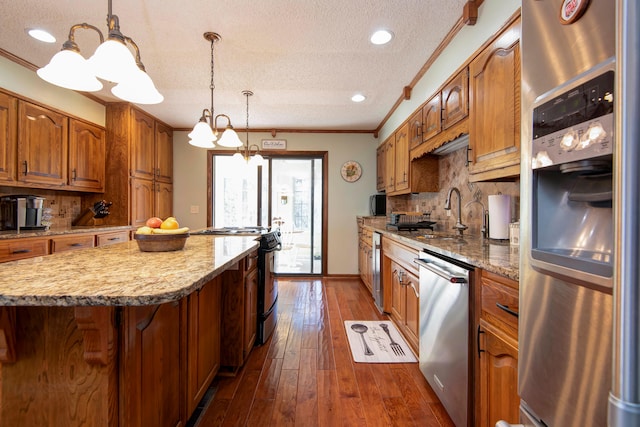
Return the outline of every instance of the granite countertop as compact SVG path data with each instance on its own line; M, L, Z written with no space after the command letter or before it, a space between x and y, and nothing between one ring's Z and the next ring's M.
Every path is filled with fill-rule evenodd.
M409 231L388 230L383 220L378 219L380 217L371 217L376 219L369 224L365 222L364 226L382 234L416 248L428 250L460 261L519 282L519 247L510 245L508 241L495 241L491 239L485 239L480 236L464 235L462 239L455 238L449 239L437 238L437 236L450 236L454 233L433 233L425 230ZM427 233L433 234L436 238L426 238Z
M35 237L44 237L70 234L91 233L96 233L111 232L129 230L134 230L136 227L126 225L124 226L78 226L67 228L57 228L46 230L23 230L18 233L14 230L0 231L0 240L9 239Z
M102 247L79 250L3 263L0 272L0 305L25 306L86 306L109 305L152 305L178 300L197 290L258 247L259 243L254 236L192 236L187 239L184 250L169 252L141 252L135 240Z

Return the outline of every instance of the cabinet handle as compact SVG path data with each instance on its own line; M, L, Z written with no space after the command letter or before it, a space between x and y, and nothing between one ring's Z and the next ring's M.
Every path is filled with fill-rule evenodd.
M485 351L480 348L480 334L483 334L484 332L483 330L482 332L480 325L478 325L477 328L477 346L478 358L480 358L481 357L481 353Z
M30 249L18 249L20 250L16 250L12 251L12 254L20 254L32 252L31 251Z
M399 271L398 274L399 279L399 283L404 286L403 279L404 271Z
M160 168L156 168L155 171L155 176L158 177L160 176Z
M410 282L409 284L410 286L413 290L416 297L417 298L419 298L419 293L415 287L413 283L414 282Z
M73 243L68 246L75 247L83 246L83 244L82 243Z
M73 169L72 170L72 179L74 182L77 178L77 175L76 168L75 168Z
M517 318L519 317L519 313L509 308L509 306L503 305L499 303L496 303L496 306L502 310L516 317Z
M120 240L120 238L118 237L113 237L106 239L109 241L113 241Z
M26 160L24 161L23 162L23 174L26 176L28 173L28 164Z

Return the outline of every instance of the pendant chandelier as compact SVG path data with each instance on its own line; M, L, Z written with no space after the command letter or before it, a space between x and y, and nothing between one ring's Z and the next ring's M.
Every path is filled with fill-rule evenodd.
M44 67L37 70L38 76L44 80L57 86L78 91L94 92L102 89L103 85L98 78L115 83L111 90L115 96L126 101L141 104L156 104L162 102L164 98L157 90L153 82L146 72L141 60L139 48L131 38L123 35L120 31L118 16L112 14L112 1L108 0L108 13L107 17L108 31L106 43L102 33L97 27L85 23L73 25L70 29L68 39L63 45L61 51L54 55L49 63ZM100 44L92 56L87 60L81 55L79 47L75 42L75 32L79 29L89 29L94 30L99 34ZM135 59L130 50L128 44L135 50Z
M246 143L236 150L238 151L233 155L233 158L243 161L252 166L262 165L264 160L260 153L258 145L249 143L249 97L253 95L253 92L249 90L245 90L241 93L246 96ZM255 150L253 155L251 152Z
M190 139L189 144L202 148L211 148L215 147L214 142L217 141L220 146L229 147L238 147L242 146L242 142L234 130L229 117L224 114L214 115L214 43L221 40L220 34L212 32L207 32L202 36L211 43L211 63L210 94L211 102L210 109L204 109L198 123L194 127L188 135ZM217 121L220 116L227 120L227 125L219 140L217 136L218 132Z

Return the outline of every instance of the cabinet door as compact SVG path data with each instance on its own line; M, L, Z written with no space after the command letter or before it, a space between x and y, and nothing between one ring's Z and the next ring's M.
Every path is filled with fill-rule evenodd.
M466 67L452 79L442 90L442 107L443 111L442 118L442 125L443 129L447 129L468 116L468 70Z
M405 275L403 279L403 283L405 290L405 310L404 314L405 326L405 335L410 345L417 351L419 347L419 281L418 277L410 272L405 270Z
M173 201L173 186L174 185L155 181L155 198L154 215L163 219L165 219L173 215L172 211Z
M411 150L415 148L420 145L423 141L422 132L423 128L422 123L422 109L412 116L409 122L410 136L409 149Z
M15 183L16 178L17 119L17 99L0 92L0 183L7 184Z
M469 168L470 174L484 173L487 180L519 174L520 152L520 48L519 44L520 28L519 19L481 53L470 65L470 135L469 144L471 151ZM471 181L480 179L471 177Z
M155 122L153 118L135 109L132 109L131 121L131 176L139 178L153 179L155 175Z
M137 227L145 225L148 218L154 216L154 206L155 194L153 181L144 179L131 178L131 199L130 203L131 211L131 225Z
M173 138L172 129L160 123L156 123L156 143L155 166L155 179L161 182L172 183L173 171Z
M258 302L257 298L258 286L258 270L254 269L246 275L244 282L245 295L244 296L245 300L244 317L244 357L246 360L254 345L257 332L257 306Z
M518 411L520 399L517 392L517 362L518 356L517 341L490 324L480 318L480 327L482 332L480 340L481 349L485 350L480 355L480 427L493 427L499 419L514 424L518 422L519 415Z
M221 293L221 284L219 276L203 286L200 290L193 293L188 297L188 350L187 377L188 385L187 414L190 415L195 409L204 395L220 367Z
M122 365L120 381L121 424L134 427L152 426L171 427L182 426L186 423L184 384L185 373L183 367L185 345L183 341L185 337L185 299L181 301L152 306L125 307L123 314L123 330Z
M398 264L393 261L390 262L391 271L391 308L390 314L399 325L404 325L405 299L405 290L403 284L405 272Z
M73 250L87 248L93 248L95 245L95 238L94 234L76 234L78 235L56 236L51 238L51 254Z
M441 132L442 117L441 113L442 106L440 93L436 93L423 107L422 112L423 131L422 133L424 142Z
M376 165L377 178L376 183L376 191L380 192L385 190L385 174L386 170L385 166L386 154L385 150L387 145L383 144L377 148L376 153L377 158Z
M105 131L99 127L79 121L71 119L69 125L69 179L68 184L76 189L80 190L100 192L104 192L105 174Z
M408 192L410 187L409 164L409 123L405 123L395 134L395 185L394 192Z
M20 170L18 174L19 181L29 184L40 184L47 187L62 187L66 185L67 179L68 120L66 116L27 102L20 100L18 116L18 163Z
M100 247L102 246L106 246L118 243L129 241L130 232L125 230L126 231L120 231L105 233L101 233L96 235L96 246Z
M393 192L395 188L395 135L392 135L385 143L386 148L385 151L385 189L387 193Z
M19 238L17 239L12 239L0 240L0 262L5 262L35 257L49 254L49 238Z

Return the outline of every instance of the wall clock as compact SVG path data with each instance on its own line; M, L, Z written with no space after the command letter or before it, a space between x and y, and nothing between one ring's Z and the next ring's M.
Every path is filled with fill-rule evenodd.
M361 166L358 162L354 161L347 161L342 165L341 170L341 175L344 180L348 182L355 182L360 178L362 174L362 170Z

